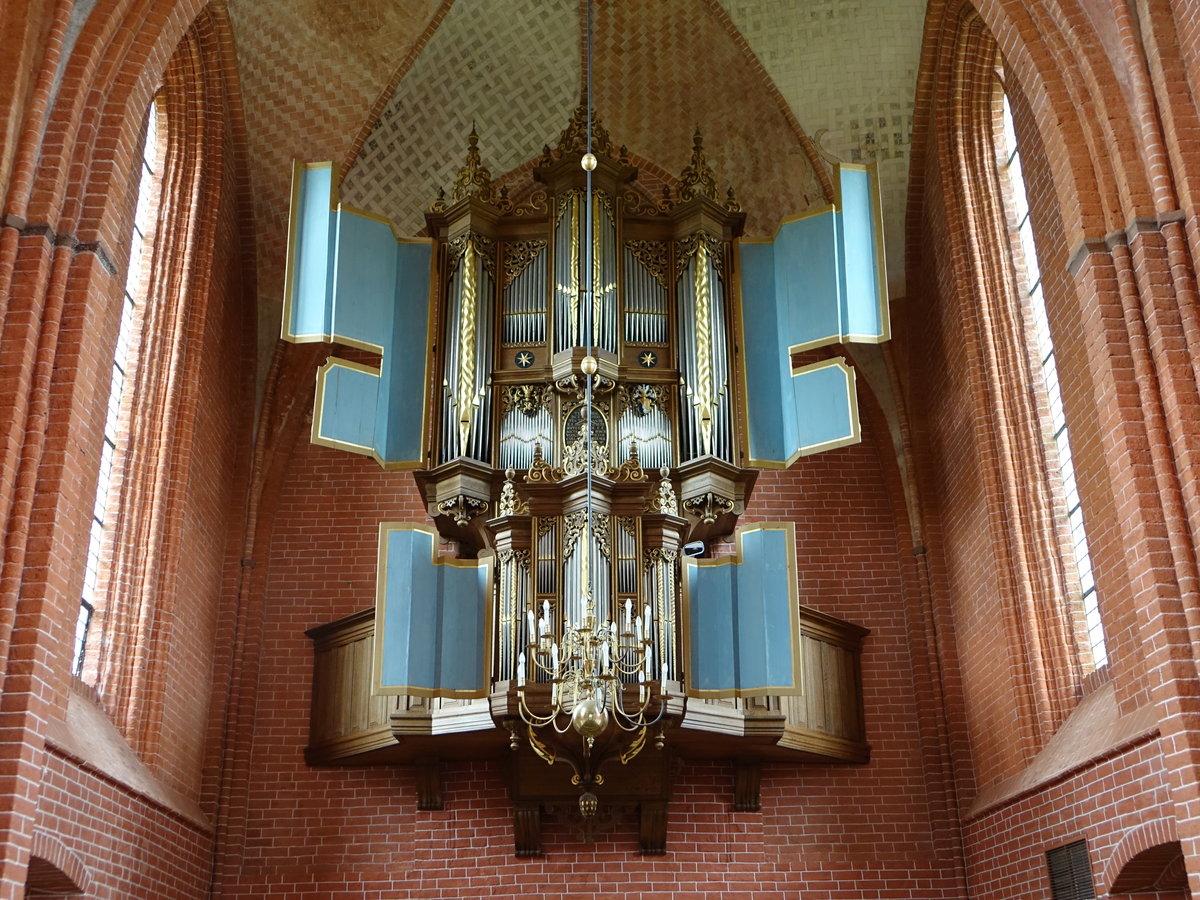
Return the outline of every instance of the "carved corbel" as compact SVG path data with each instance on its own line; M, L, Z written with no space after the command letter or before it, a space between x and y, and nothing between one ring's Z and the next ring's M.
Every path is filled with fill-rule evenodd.
M739 759L736 763L733 805L734 811L758 811L761 807L760 791L761 767L757 760L743 760Z
M489 508L489 503L464 494L460 494L437 503L438 514L449 516L457 526L464 527L473 519L483 514Z
M539 857L543 855L541 828L541 809L539 803L515 803L513 809L513 819L515 846L515 855L519 858Z
M699 495L688 498L683 501L683 508L688 515L698 518L703 525L709 526L714 524L720 516L733 513L734 505L734 500L710 491Z
M640 803L640 827L639 831L640 851L642 855L664 855L666 848L667 822L667 801L655 800L645 800Z
M418 810L427 811L435 811L444 809L444 799L439 760L427 760L416 764L416 783L418 799Z

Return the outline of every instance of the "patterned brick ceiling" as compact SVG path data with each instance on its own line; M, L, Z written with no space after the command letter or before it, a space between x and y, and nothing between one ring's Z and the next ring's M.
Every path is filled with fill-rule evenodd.
M926 0L719 0L806 132L837 158L855 163L877 159L882 187L890 285L895 296L903 296L904 228L914 93Z
M485 162L496 176L520 166L556 139L580 95L580 1L566 0L228 0L248 121L259 273L261 370L266 368L278 334L291 159L332 160L347 167L342 199L395 220L402 233L415 233L438 186L448 186L463 157L466 135L475 122ZM802 144L803 135L820 136L823 148L848 161L878 158L882 179L892 288L903 294L903 222L913 95L924 0L595 0L595 107L614 140L667 172L678 173L689 161L692 129L702 126L708 158L722 186L732 183L747 214L749 234L770 234L780 219L821 201L821 192Z

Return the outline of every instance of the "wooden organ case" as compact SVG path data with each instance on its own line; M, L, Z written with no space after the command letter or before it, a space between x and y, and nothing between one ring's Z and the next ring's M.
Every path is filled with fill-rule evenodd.
M545 148L527 183L500 189L491 179L472 133L467 158L448 196L439 196L426 216L434 260L426 466L414 473L445 552L465 559L491 554L493 572L486 696L466 697L383 694L372 691L372 610L309 631L315 647L313 710L307 759L313 765L403 763L416 765L420 808L440 808L440 759L500 757L508 768L517 855L539 855L544 813L590 837L625 812L638 816L642 853L664 852L672 771L678 758L726 758L734 761L733 808L758 809L758 766L764 762L865 762L870 754L864 732L858 659L865 630L796 604L801 686L786 696L761 691L713 699L689 684L680 561L685 545L712 547L732 535L754 487L757 470L746 467L735 246L745 220L731 190L721 195L696 133L692 161L672 189L654 196L638 187L638 171L595 122L591 245L584 198L585 111L581 105L554 149ZM569 750L539 738L520 720L514 683L519 656L532 640L533 613L555 623L578 622L587 559L591 563L597 613L603 621L642 611L653 663L646 661L651 689L665 696L663 715L633 754L627 747L604 761L601 815L580 815ZM588 252L594 269L592 354L598 362L592 420L586 422L582 400L588 297L580 280L581 255ZM585 484L589 453L593 479L593 522L585 529Z

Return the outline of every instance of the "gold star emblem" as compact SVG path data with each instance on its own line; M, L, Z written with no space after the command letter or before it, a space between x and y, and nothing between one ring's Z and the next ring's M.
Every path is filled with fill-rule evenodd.
M515 360L516 365L520 368L528 368L532 366L534 362L534 355L528 351L521 351L516 355Z
M652 352L646 351L639 358L640 365L647 368L655 367L657 360L657 356Z

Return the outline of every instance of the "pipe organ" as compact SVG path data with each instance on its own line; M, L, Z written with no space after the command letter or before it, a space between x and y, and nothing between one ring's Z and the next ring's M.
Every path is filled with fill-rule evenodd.
M493 181L472 131L463 168L427 211L427 243L400 242L376 220L336 204L336 182L313 166L298 171L284 337L350 343L381 354L379 368L332 359L319 373L313 441L375 457L384 467L413 469L434 525L381 525L379 590L373 627L364 614L311 631L317 648L311 762L384 762L513 751L512 797L518 854L537 853L539 810L592 784L642 809L642 850L663 851L671 753L765 760L865 761L857 659L864 631L800 606L792 526L788 522L736 527L758 474L750 464L765 436L791 454L795 438L770 427L814 432L812 447L840 446L803 417L803 391L795 389L799 412L753 417L752 403L786 403L803 370L791 370L784 318L805 319L779 299L791 282L775 273L802 246L842 238L837 209L747 256L756 293L743 298L739 245L744 219L731 187L722 197L697 130L690 165L662 192L644 191L626 153L593 121L593 193L589 204L579 160L586 148L585 107L579 107L554 148L545 147L523 180ZM524 711L560 691L559 666L584 662L543 658L547 647L583 631L599 637L609 691L658 711L618 735L612 725L588 738L582 755L554 728L535 729ZM365 719L348 724L329 692L367 695ZM845 409L857 437L852 380L834 384L833 419ZM696 560L683 551L730 537L734 553ZM585 362L595 366L591 416L584 407ZM363 639L374 644L373 663L344 649ZM545 768L563 761L576 773L555 781ZM412 377L417 353L424 354L425 382ZM771 346L743 346L748 333ZM739 791L757 779L739 772ZM754 791L736 801L753 809Z

